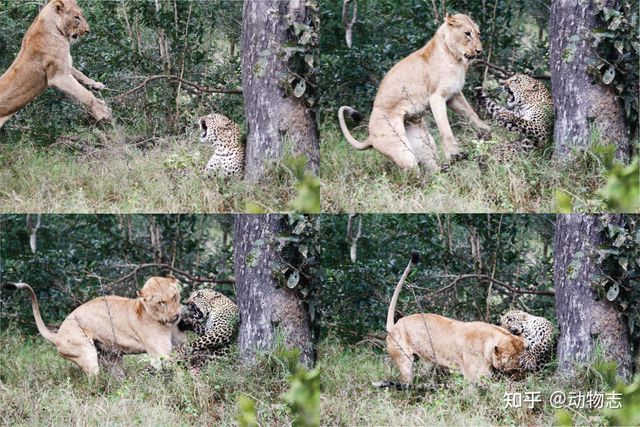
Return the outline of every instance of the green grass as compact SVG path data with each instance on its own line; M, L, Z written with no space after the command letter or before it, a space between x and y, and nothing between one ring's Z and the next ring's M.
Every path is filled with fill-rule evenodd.
M556 425L556 410L549 404L549 396L555 391L562 391L567 394L571 391L602 391L606 389L603 378L593 370L586 371L570 380L554 375L555 366L550 365L539 373L529 375L525 380L515 382L504 378L487 381L487 387L482 389L472 386L458 373L434 375L423 363L417 362L415 384L434 384L446 384L435 391L423 390L401 391L377 388L371 385L371 381L388 380L400 380L397 371L385 354L362 346L347 346L331 342L321 346L319 356L322 373L322 415L323 425L445 425L468 426L503 425ZM543 402L536 403L531 410L525 402L521 408L506 407L504 397L506 392L519 393L524 397L526 392L539 392ZM594 410L578 409L570 413L569 419L578 424L601 425L606 424L603 415Z
M117 380L102 372L94 380L89 380L77 366L59 356L52 345L40 337L27 337L13 329L0 335L0 425L150 425L157 426L200 425L237 426L238 410L237 399L242 394L255 402L255 415L260 425L290 425L296 418L295 412L288 403L292 389L300 393L300 384L291 386L287 356L265 355L259 358L255 365L249 366L236 362L237 354L217 362L210 362L198 375L178 366L171 366L158 374L147 374L148 360L143 356L126 356L125 361L125 380Z
M316 178L300 176L297 159L292 166L287 161L269 166L267 177L260 183L208 178L201 172L212 152L211 147L200 143L195 131L185 136L148 139L134 134L121 127L115 126L104 131L94 130L74 135L74 141L67 140L46 146L36 145L27 140L0 144L0 181L3 185L0 191L0 212L110 213L165 212L177 213L184 212L246 212L319 211L318 195L312 188ZM308 201L315 196L315 204Z
M522 153L507 162L499 162L489 153L492 146L504 141L512 140L517 136L494 126L492 142L478 141L471 130L460 126L454 126L454 132L460 143L469 154L469 159L454 164L449 171L422 176L414 172L402 172L391 162L374 150L359 151L352 148L335 125L325 125L321 150L322 212L329 212L557 212L556 193L570 196L573 210L580 211L601 211L606 209L602 199L596 193L604 185L606 168L598 156L585 152L569 164L559 164L551 159L550 149ZM357 138L365 139L366 129L356 131Z

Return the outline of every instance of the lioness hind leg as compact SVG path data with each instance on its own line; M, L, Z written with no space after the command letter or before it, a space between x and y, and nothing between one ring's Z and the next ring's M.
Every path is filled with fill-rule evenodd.
M65 75L56 75L49 79L49 85L53 86L70 95L86 106L97 121L106 120L111 120L111 111L104 102L98 99L88 90L84 87L74 78L69 74Z
M413 377L414 354L402 346L397 337L390 333L387 337L387 351L392 361L399 371L402 380L404 384L411 384Z
M85 338L84 337L79 339L69 339L57 344L57 350L61 356L77 364L87 375L92 376L99 374L99 367L98 352L94 345Z
M370 134L368 139L374 148L402 169L412 169L418 167L418 160L411 150L411 145L407 137L405 129L404 121L402 117L392 118L372 113L370 120Z
M425 168L430 172L436 172L440 169L437 163L436 154L437 153L435 143L432 137L429 133L424 122L420 119L419 121L408 122L406 125L406 133L409 144L419 164Z

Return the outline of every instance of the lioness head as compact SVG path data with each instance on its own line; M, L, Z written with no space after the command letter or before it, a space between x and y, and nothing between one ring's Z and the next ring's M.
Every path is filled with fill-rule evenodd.
M494 347L492 358L492 364L495 369L506 372L518 371L520 368L520 358L526 347L526 343L521 337L512 335L504 335Z
M81 36L89 32L89 27L83 15L82 11L77 4L75 0L52 0L50 4L55 14L55 24L59 31L68 39L70 43L74 43Z
M473 22L467 15L461 14L452 15L447 14L445 22L440 28L444 36L445 43L448 49L455 58L459 60L464 59L472 59L479 55L482 51L482 45L480 39L480 33L478 25Z
M162 323L175 323L179 320L181 308L178 281L173 277L161 278L163 277L153 277L148 280L140 291L138 291L138 303L136 307L136 311L139 316L145 311L154 319Z

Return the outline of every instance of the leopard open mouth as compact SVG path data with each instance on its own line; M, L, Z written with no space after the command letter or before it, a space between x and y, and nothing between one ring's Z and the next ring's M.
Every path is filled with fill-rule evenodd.
M515 96L513 92L508 85L504 85L504 89L507 93L508 95L507 100L507 104L508 106L512 106L515 105Z
M206 120L202 119L199 122L199 126L201 131L200 138L202 142L206 142L204 141L207 135L207 127Z

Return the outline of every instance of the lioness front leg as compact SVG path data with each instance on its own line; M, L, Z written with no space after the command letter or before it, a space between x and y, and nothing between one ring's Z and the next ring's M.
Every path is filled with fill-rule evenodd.
M448 107L458 114L466 117L470 120L477 131L479 136L484 139L491 139L491 128L479 118L477 114L469 104L463 94L459 92L448 101Z
M449 161L462 154L462 152L455 139L451 130L447 115L447 105L445 99L439 95L432 95L429 100L431 109L438 128L444 150L445 158Z
M93 80L84 74L80 71L72 67L71 72L74 78L77 80L83 85L95 90L101 90L105 88L104 84Z
M70 95L86 106L97 121L106 120L111 120L111 111L104 102L98 99L89 91L84 87L70 74L58 74L49 79L49 85L53 86Z

